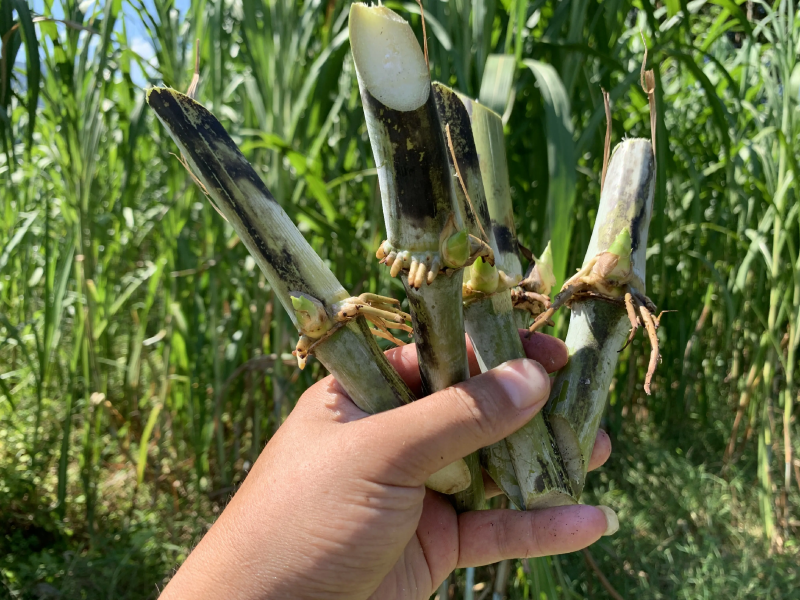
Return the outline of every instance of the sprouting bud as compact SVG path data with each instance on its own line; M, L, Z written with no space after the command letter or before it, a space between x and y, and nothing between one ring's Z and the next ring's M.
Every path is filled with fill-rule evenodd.
M539 258L535 257L535 267L539 274L542 287L541 293L548 295L557 282L553 270L553 258L551 246L551 242L549 240L547 246Z
M304 296L291 296L291 301L295 312L299 312L306 313L310 314L316 310L316 306L309 299Z
M610 282L618 281L626 278L630 275L631 267L632 242L629 229L626 226L617 236L607 251L608 254L618 257L616 264L605 277Z
M470 256L470 246L468 236L466 230L461 230L446 238L441 246L441 251L443 262L447 267L454 268L460 268L466 263Z
M551 244L549 241L546 247L542 254L538 257L534 256L534 262L530 267L526 277L522 282L521 285L526 291L540 294L549 295L556 282L555 276L553 270L553 258L552 253Z
M553 270L553 259L551 245L549 241L546 247L542 254L538 257L534 256L534 262L530 265L525 278L519 285L526 291L545 295L549 295L556 282L555 276Z
M290 292L292 305L296 316L298 326L301 332L311 338L318 338L328 331L332 325L324 306L317 300L299 292Z
M632 250L632 242L629 230L626 226L617 236L607 251L621 257L630 257Z
M488 262L479 256L472 265L470 272L470 279L468 284L471 289L486 293L493 293L497 288L499 280L498 270Z

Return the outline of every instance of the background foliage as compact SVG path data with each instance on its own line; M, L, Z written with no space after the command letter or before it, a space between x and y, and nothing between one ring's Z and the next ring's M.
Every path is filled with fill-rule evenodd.
M188 6L169 0L115 0L96 2L1 0L0 21L3 49L0 114L0 597L151 598L204 533L304 388L322 373L318 363L300 373L288 353L296 334L238 239L204 199L174 155L174 147L143 102L143 87L161 82L185 90L192 75L194 39L200 39L200 100L222 119L273 192L349 290L403 292L371 258L382 237L380 202L347 40L347 4L339 0L200 0ZM623 528L584 554L509 563L454 575L447 593L454 598L608 598L597 571L625 598L800 598L797 539L800 470L797 416L800 285L797 161L800 144L798 45L800 18L792 2L592 0L430 0L425 6L433 76L481 99L504 114L518 227L522 241L536 252L552 237L560 280L580 264L598 203L604 129L601 87L612 93L614 138L650 135L648 103L638 84L645 39L657 82L658 187L648 255L649 294L667 314L660 329L663 357L650 398L641 389L648 351L641 340L622 353L605 424L616 446L612 461L590 480L587 502L602 501L618 510ZM418 5L391 0L388 5L408 18L422 39Z

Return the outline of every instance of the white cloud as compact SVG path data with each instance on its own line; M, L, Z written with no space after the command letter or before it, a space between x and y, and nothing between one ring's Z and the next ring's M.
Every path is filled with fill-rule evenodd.
M134 36L130 43L131 50L141 56L144 60L149 61L154 57L155 53L154 49L150 41L140 36Z

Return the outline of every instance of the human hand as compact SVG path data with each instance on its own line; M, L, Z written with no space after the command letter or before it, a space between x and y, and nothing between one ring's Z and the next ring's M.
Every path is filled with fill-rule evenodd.
M544 556L578 550L598 540L607 529L606 517L599 508L579 505L531 511L489 510L457 514L447 497L426 489L423 481L446 464L505 437L529 421L545 404L551 386L547 375L567 364L567 349L560 340L541 334L522 338L528 359L513 360L482 375L469 349L471 379L408 405L372 416L358 409L330 375L307 390L266 447L231 502L164 591L162 598L216 598L237 599L276 598L427 599L454 568L484 565L508 558ZM410 345L388 351L387 357L415 393L421 390L416 348ZM609 437L600 430L588 468L595 469L607 460L611 449ZM489 479L486 495L500 493Z

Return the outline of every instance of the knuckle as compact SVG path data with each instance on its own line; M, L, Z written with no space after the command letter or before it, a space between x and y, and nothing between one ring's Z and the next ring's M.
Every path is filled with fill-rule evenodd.
M493 436L497 429L501 414L500 408L497 401L497 395L488 390L474 385L470 386L459 385L449 389L454 402L458 407L466 426L472 431L476 438L482 440Z
M542 541L541 537L542 533L537 512L525 513L525 519L526 543L524 544L525 550L525 554L524 558L528 558L542 556Z
M511 538L515 533L515 528L511 526L510 519L506 516L503 518L499 519L495 528L495 542L499 556L504 558L515 558Z
M526 559L543 555L540 523L536 512L527 512L519 513L510 511L503 514L502 518L498 519L494 528L494 544L497 548L498 556L504 559L517 558Z

